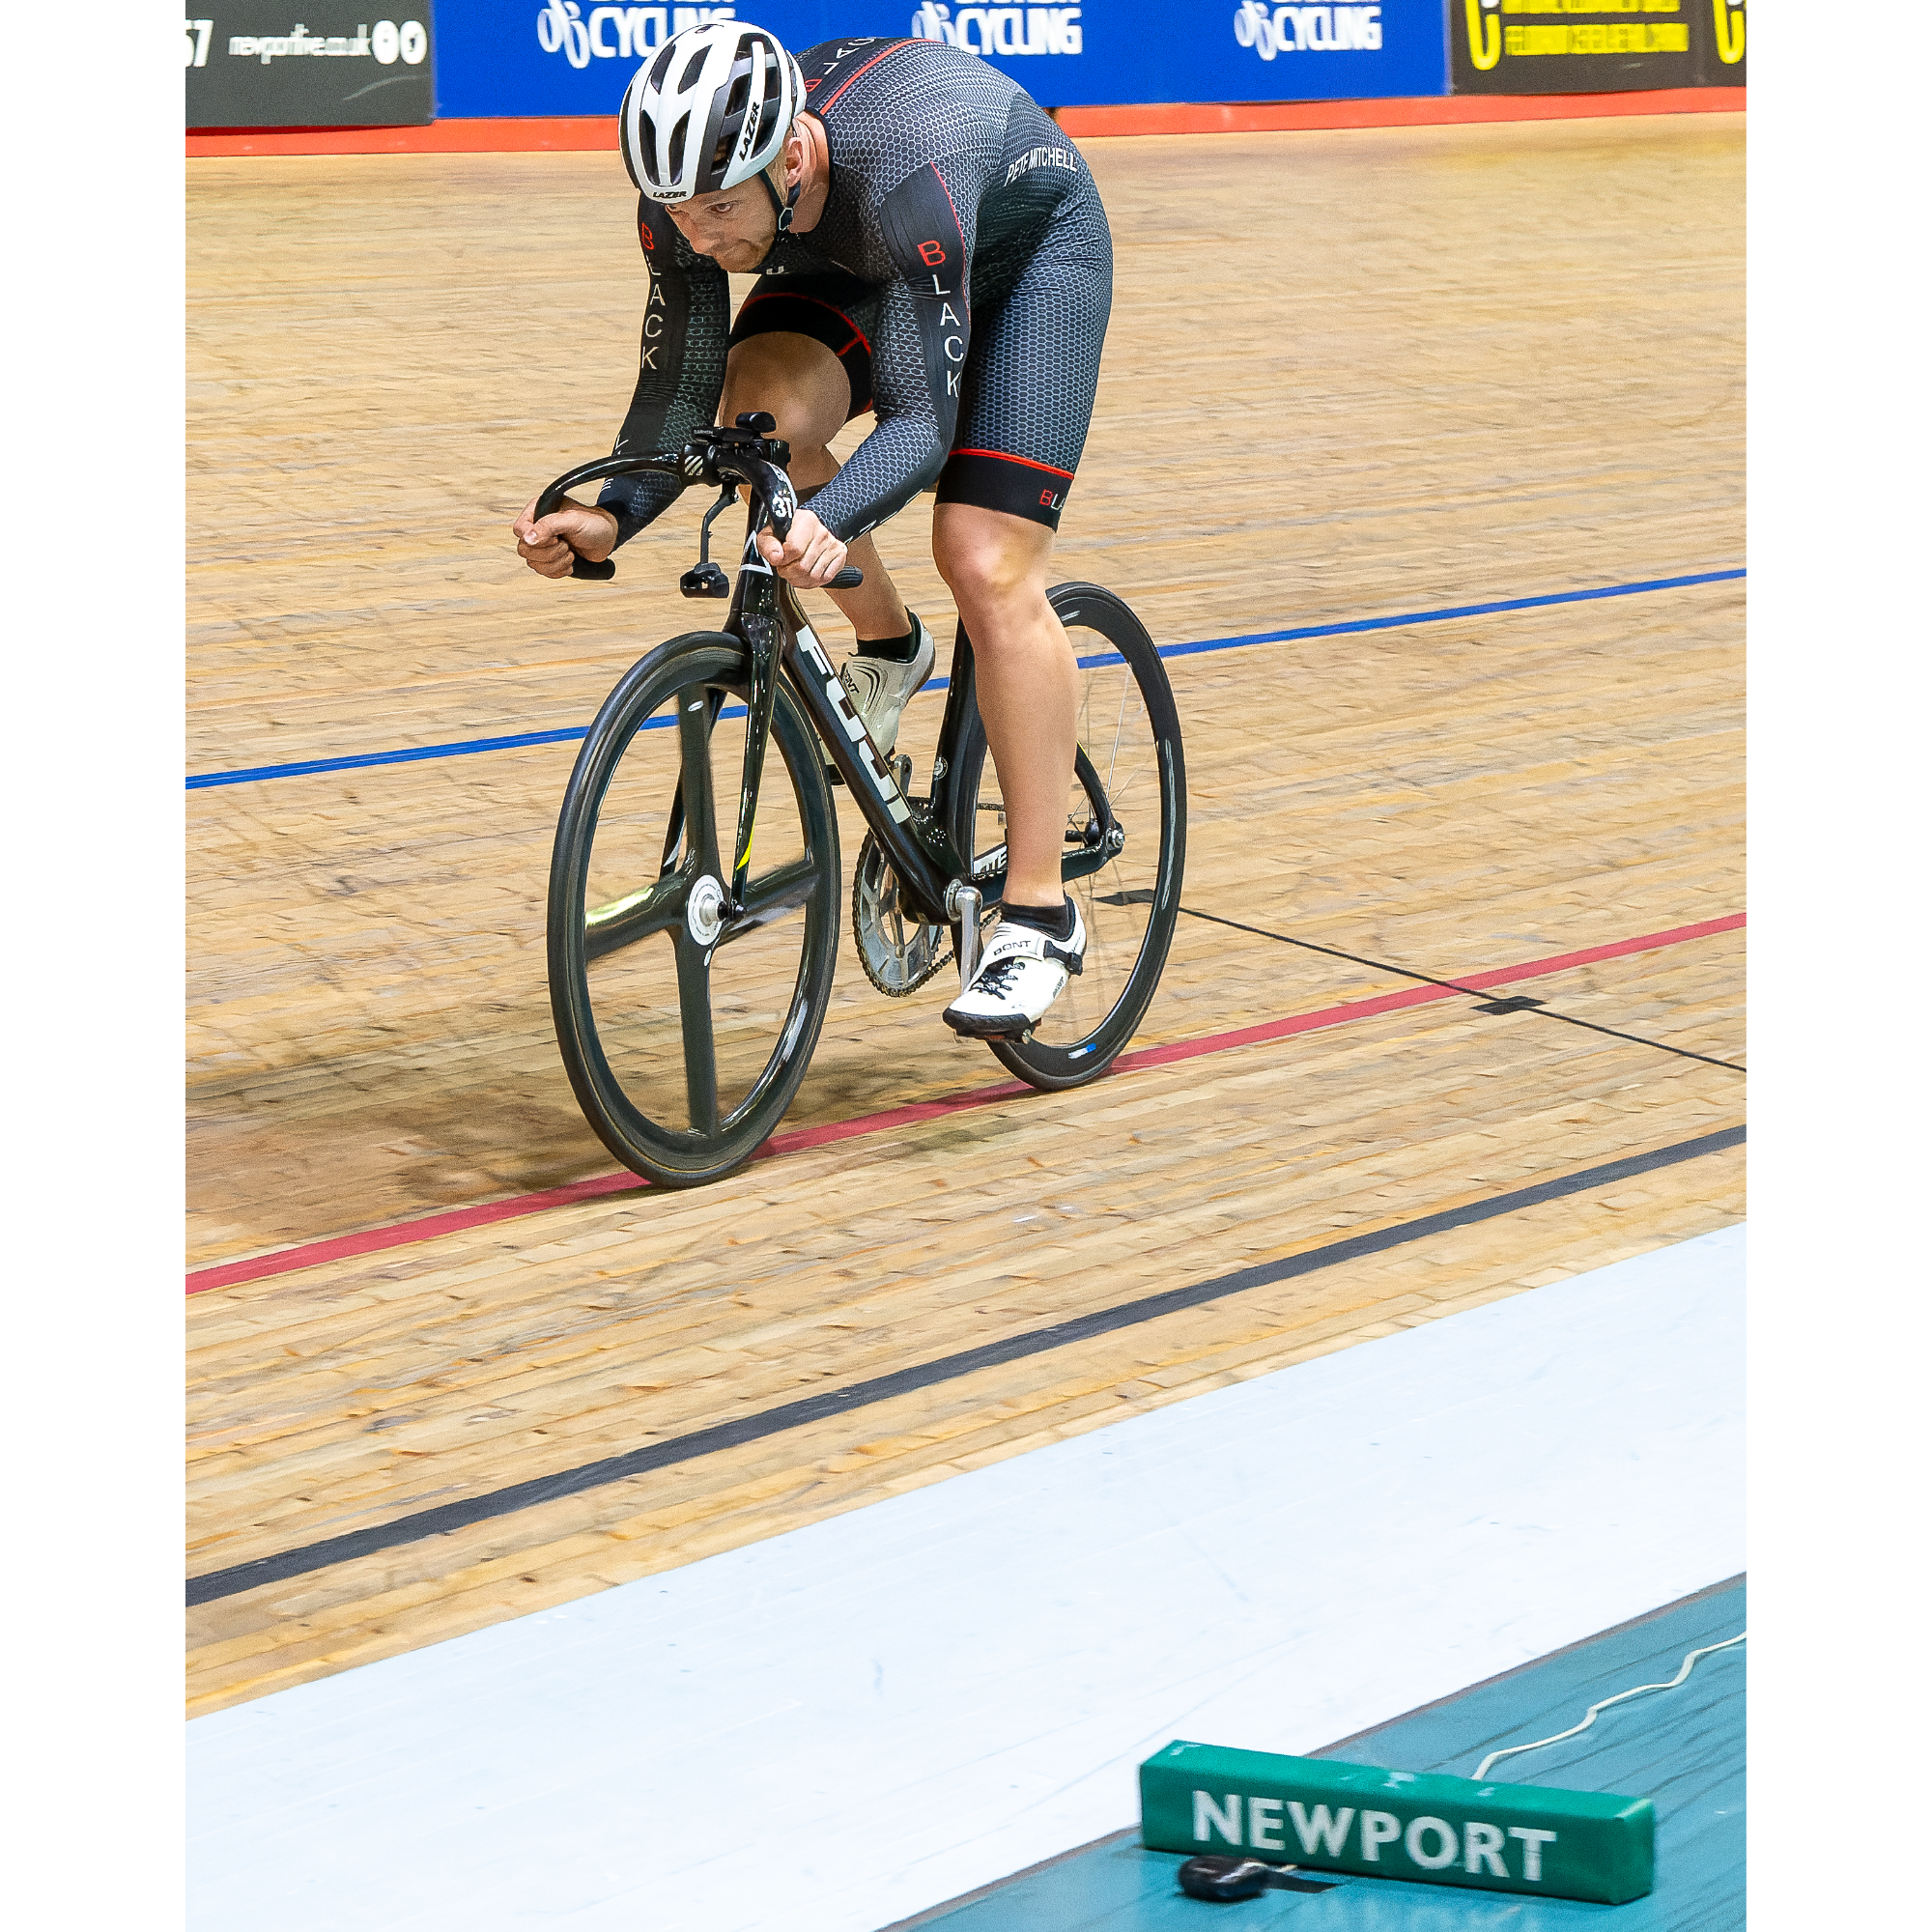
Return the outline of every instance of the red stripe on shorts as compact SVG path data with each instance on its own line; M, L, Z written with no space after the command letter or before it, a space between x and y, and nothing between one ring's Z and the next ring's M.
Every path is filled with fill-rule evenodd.
M868 356L872 355L872 345L845 312L835 305L820 298L787 290L775 290L764 295L750 297L741 306L740 313L762 301L781 300L797 301L823 308L839 319L850 329L853 339L865 348ZM849 342L844 348L834 353L843 355L851 346Z
M989 450L969 448L956 448L951 453L955 456L971 455L990 458L1026 466L1071 480L1074 472L1007 453Z

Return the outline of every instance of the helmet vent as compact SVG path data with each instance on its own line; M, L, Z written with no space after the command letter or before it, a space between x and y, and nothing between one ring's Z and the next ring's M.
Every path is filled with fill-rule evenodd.
M799 103L804 81L795 60L765 31L723 18L701 22L668 38L641 62L626 88L618 139L634 182L657 198L671 200L721 192L771 164L781 148Z

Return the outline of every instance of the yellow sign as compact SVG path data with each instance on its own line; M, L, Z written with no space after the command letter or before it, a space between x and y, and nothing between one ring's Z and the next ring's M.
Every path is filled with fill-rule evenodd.
M1511 57L1648 53L1679 53L1689 51L1690 30L1686 24L1645 25L1605 24L1561 26L1511 26L1504 30L1505 50Z
M1501 34L1499 24L1492 14L1486 15L1483 10L1484 0L1465 0L1470 56L1473 65L1480 71L1489 71L1496 66L1501 54ZM1495 0L1486 0L1489 6L1493 7Z
M1720 61L1727 65L1735 65L1743 61L1746 45L1746 24L1744 0L1733 6L1726 0L1712 0L1717 50Z

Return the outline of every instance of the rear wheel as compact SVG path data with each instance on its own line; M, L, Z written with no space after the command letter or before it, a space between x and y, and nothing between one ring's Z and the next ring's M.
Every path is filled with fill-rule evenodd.
M1096 585L1075 582L1055 587L1049 598L1070 639L1080 669L1077 762L1068 792L1064 877L1089 935L1083 968L1025 1039L987 1041L1009 1070L1039 1089L1069 1089L1098 1077L1132 1038L1157 985L1178 916L1185 847L1185 779L1178 716L1165 669L1148 633L1122 600ZM959 732L951 832L959 851L970 854L990 911L1004 885L1005 806L976 706Z
M780 684L759 789L753 865L742 909L729 906L750 674L742 642L721 632L675 639L638 663L606 700L578 756L559 819L550 881L548 946L552 1003L560 1051L584 1116L619 1161L661 1184L682 1187L718 1179L743 1163L779 1125L806 1071L829 1003L838 932L839 870L836 818L812 729L789 688Z

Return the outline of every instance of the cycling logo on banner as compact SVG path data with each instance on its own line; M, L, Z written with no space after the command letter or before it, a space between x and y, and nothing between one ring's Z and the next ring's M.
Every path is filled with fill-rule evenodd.
M1381 5L1281 5L1270 8L1264 0L1243 0L1233 18L1234 37L1240 46L1253 48L1263 61L1272 61L1278 54L1302 51L1378 51L1382 46Z
M955 8L945 0L924 0L909 23L911 37L952 44L983 56L1080 55L1083 51L1082 6L962 6Z
M640 59L674 34L714 19L735 19L736 6L591 6L586 14L582 0L549 0L535 19L539 47L547 54L562 53L572 68L583 69L595 58Z

